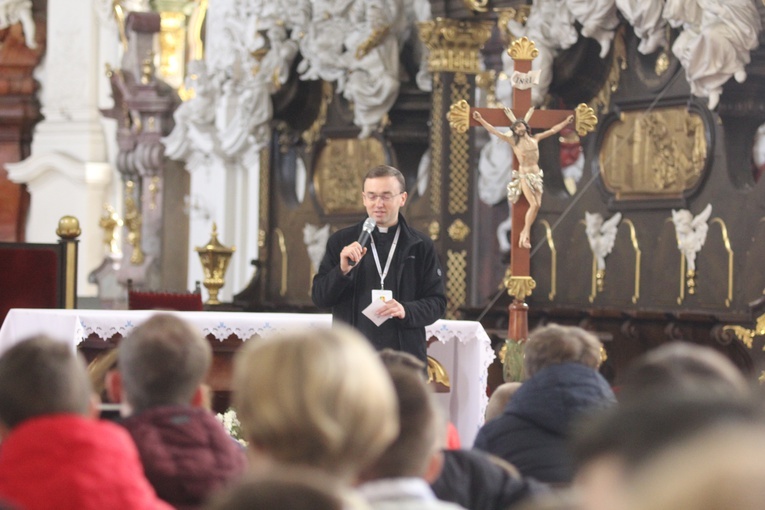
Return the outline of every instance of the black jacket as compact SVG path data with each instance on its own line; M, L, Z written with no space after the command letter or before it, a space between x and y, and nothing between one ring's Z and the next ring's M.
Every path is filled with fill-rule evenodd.
M441 268L432 239L409 227L403 217L399 214L400 236L395 254L396 281L394 298L405 307L405 319L393 319L395 326L392 330L395 337L386 342L399 350L411 353L423 361L427 359L426 349L425 326L430 325L442 317L446 307L446 300ZM344 247L358 240L363 222L343 229L330 236L323 259L313 281L312 298L315 305L321 308L331 308L333 319L358 327L360 320L369 320L360 313L363 308L361 296L375 288L379 288L379 282L365 281L365 264L374 264L373 257L368 253L355 268L344 276L340 269L340 253ZM382 345L374 338L369 338L378 349Z
M532 496L550 491L549 487L533 480L517 478L505 469L491 460L490 456L481 451L471 450L443 450L444 464L441 473L431 486L438 499L455 503L469 510L506 510Z
M568 449L569 433L574 422L582 413L612 405L616 402L614 395L607 382L597 371L577 363L563 363L546 367L524 382L511 399L502 415L487 423L479 430L473 447L501 457L517 467L523 476L550 483L570 483L573 474L570 455Z

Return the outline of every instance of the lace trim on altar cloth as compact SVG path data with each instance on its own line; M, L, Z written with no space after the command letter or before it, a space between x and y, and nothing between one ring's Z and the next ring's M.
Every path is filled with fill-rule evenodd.
M211 335L217 340L222 342L232 336L238 339L246 340L272 333L292 329L299 325L289 322L282 325L276 325L270 322L264 322L255 326L243 319L241 323L220 321L208 324L193 323L205 336ZM137 321L127 320L115 324L114 318L110 317L102 320L95 318L86 319L78 318L74 335L78 343L92 335L96 336L104 341L108 340L116 335L127 336L133 328L140 324L143 320ZM330 325L326 320L318 320L302 324L303 327L310 328Z
M496 357L495 353L491 346L491 340L478 322L473 324L462 322L456 327L445 321L426 327L426 337L428 340L435 338L438 342L445 344L449 341L455 339L462 344L466 344L473 341L478 341L481 349L480 358L483 362L482 370L477 371L478 385L482 388L486 388L488 384L488 369ZM488 402L488 398L484 393L480 401L479 416L484 417ZM478 427L482 424L482 420Z

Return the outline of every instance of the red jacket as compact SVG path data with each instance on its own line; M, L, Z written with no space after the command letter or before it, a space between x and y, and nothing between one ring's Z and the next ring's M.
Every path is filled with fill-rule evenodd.
M204 409L187 406L168 405L151 408L125 419L122 424L131 434L138 449L147 478L156 491L158 496L178 509L191 509L201 507L210 495L240 477L246 469L246 457L244 448L233 440L211 412Z
M115 424L89 419L78 415L56 414L29 419L15 427L0 444L0 500L27 510L105 510L171 510L170 506L158 499L154 491L146 479L134 444L128 433Z

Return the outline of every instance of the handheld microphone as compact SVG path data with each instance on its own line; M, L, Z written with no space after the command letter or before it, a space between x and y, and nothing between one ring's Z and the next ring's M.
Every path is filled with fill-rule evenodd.
M358 239L358 242L363 248L368 241L376 225L375 221L371 218L368 217L364 222L362 227L362 231ZM351 267L356 266L356 261L350 259L348 262Z

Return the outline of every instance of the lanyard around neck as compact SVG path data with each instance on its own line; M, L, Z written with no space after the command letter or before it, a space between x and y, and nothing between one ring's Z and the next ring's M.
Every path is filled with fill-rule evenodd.
M384 269L381 268L380 260L373 237L371 239L371 247L378 273L380 277L381 286L381 290L384 290L384 280L388 273L398 241L400 232L400 224L397 228L385 265Z

